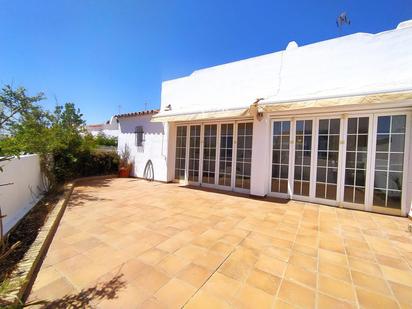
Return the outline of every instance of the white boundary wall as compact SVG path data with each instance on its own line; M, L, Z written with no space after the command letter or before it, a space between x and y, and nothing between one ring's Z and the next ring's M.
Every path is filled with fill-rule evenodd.
M3 220L4 233L7 233L40 199L44 190L40 168L40 161L38 155L26 155L19 158L14 158L9 161L2 162L3 172L0 172L0 184L13 183L10 185L4 186L0 186L0 206L2 210L2 214L7 216Z

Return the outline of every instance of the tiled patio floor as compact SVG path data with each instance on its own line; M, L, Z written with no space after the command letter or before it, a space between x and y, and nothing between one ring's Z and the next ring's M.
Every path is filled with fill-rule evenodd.
M230 308L412 308L412 234L407 231L408 219L295 202L281 203L271 202L168 184L152 183L134 179L95 180L76 189L35 282L29 299L49 299L51 308L66 308L71 306L101 308Z

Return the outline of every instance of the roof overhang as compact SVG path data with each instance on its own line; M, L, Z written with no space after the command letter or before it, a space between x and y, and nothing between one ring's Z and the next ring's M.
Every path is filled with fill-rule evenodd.
M361 106L374 105L388 103L399 103L412 100L412 90L407 91L388 92L368 94L347 96L319 98L314 99L283 101L279 101L263 100L259 103L259 107L265 112L283 112L300 110L338 107L351 106Z
M163 113L165 114L160 113L152 117L151 122L185 122L189 121L210 120L215 120L227 118L239 118L247 116L251 116L247 107L242 109L238 109L222 111L202 112L198 112L182 114L171 114Z

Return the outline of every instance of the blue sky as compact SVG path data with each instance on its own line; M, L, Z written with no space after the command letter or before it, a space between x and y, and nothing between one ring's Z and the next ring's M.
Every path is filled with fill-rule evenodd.
M242 0L163 0L132 1L120 0L48 0L0 0L0 83L26 87L32 95L42 90L48 98L42 104L51 109L56 103L73 102L81 109L88 123L102 122L117 112L121 104L121 113L144 109L146 101L148 108L159 108L162 81L188 75L194 70L284 49L289 41L295 40L299 46L356 32L378 32L394 28L400 21L412 19L412 0L284 0L280 1ZM350 26L340 30L336 27L335 19L342 11L346 11L352 22Z

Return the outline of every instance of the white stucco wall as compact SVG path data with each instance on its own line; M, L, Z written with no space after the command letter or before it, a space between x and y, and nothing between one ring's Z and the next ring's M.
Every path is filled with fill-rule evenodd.
M15 158L10 161L3 162L3 172L0 172L0 184L13 183L10 185L4 186L0 186L0 205L3 215L7 215L3 220L4 232L7 233L40 199L44 190L40 168L40 163L38 155L26 155L20 157L20 159Z
M119 151L123 150L126 144L130 147L131 155L134 164L133 165L132 176L139 177L144 177L144 169L149 159L153 162L154 179L160 181L168 181L167 163L166 165L168 148L167 145L168 141L167 126L166 124L150 122L151 115L142 115L144 116L124 117L119 117L119 128L120 132L118 138L118 149ZM143 126L144 134L144 138L143 147L137 147L135 142L136 138L135 130L136 126Z

